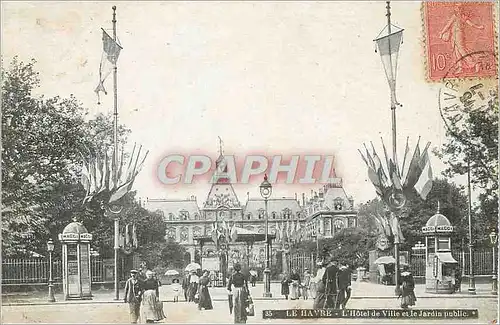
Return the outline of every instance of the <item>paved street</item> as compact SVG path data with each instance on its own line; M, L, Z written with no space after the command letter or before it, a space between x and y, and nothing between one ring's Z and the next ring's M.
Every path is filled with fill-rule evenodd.
M25 299L24 303L15 304L10 296L11 306L3 305L2 310L2 323L51 323L55 322L74 323L128 323L128 305L112 300L113 295L112 291L105 294L97 293L93 301L75 302L68 303L60 300L54 304L46 303L40 296L38 301ZM170 286L163 286L161 294L167 316L163 323L232 323L233 319L228 310L226 291L222 288L212 288L211 291L214 302L214 310L208 311L198 311L195 304L183 302L175 303L170 301ZM466 294L466 287L463 294L449 295L435 295L423 293L423 286L417 286L417 295L418 299L416 308L420 309L449 308L479 308L479 318L467 320L467 323L483 323L490 322L497 318L497 300L492 296L486 296L486 286L478 288L478 296L470 296ZM263 309L279 309L312 308L312 300L306 301L302 300L296 301L285 300L276 295L270 300L261 300L263 285L258 283L257 287L251 289L255 302L256 316L250 318L249 322L254 323L350 323L371 323L381 320L367 319L328 319L262 320L262 313ZM367 283L354 283L353 288L353 298L350 302L348 307L352 309L398 309L398 300L391 295L395 288ZM399 323L403 322L442 323L447 320L411 319L389 320L383 319L387 322ZM272 292L279 293L279 284L273 284ZM3 300L4 304L9 302L4 295ZM450 324L459 320L449 320Z

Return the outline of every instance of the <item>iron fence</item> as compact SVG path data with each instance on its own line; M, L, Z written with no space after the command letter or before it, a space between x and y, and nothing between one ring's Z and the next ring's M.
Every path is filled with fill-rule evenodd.
M6 259L2 260L2 276L1 281L2 285L44 284L48 283L49 275L49 263L47 259L41 258L32 258L28 259ZM91 258L91 273L92 283L104 283L113 281L114 273L114 259ZM53 281L59 284L62 280L62 260L54 260L52 271ZM126 279L126 272L121 268L119 275L120 281ZM134 266L137 264L134 258Z

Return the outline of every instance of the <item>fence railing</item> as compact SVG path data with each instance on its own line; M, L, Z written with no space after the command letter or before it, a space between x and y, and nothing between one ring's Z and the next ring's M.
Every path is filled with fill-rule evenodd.
M473 269L474 275L491 275L493 272L493 254L492 250L480 250L473 252ZM412 272L415 276L425 276L425 253L415 253L410 255L409 265ZM469 267L470 255L468 251L456 250L452 250L452 255L458 263L458 265L463 275L468 276L470 273Z
M32 258L28 259L6 259L2 260L2 276L1 281L2 285L42 284L48 282L49 274L49 263L47 259L41 258ZM91 273L92 283L99 283L112 282L114 275L114 259L91 258ZM62 281L62 260L53 261L52 274L53 280L56 284ZM119 273L120 282L126 279L126 271L121 266ZM137 263L134 258L134 268Z

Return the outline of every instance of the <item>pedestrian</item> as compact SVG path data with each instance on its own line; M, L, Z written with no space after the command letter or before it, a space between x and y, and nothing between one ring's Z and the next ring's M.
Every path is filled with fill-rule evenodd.
M229 295L232 295L234 312L234 323L246 323L247 319L247 313L246 309L247 305L247 300L249 295L248 282L247 278L241 272L241 265L237 262L234 267L234 273L230 277L228 283L227 289Z
M197 293L198 287L199 278L197 274L196 275L196 270L192 270L190 276L189 280L188 297L188 301L191 302L195 302L195 297Z
M198 292L199 300L198 305L198 309L212 310L213 308L211 297L208 288L208 286L210 282L209 275L209 271L205 270L203 274L199 281Z
M289 300L288 299L288 295L290 294L290 290L289 285L291 281L288 276L286 272L282 275L281 284L281 294L285 296L285 299Z
M338 299L336 305L336 309L345 309L347 303L350 298L351 294L351 270L348 265L341 265L339 269L338 282Z
M328 265L323 276L322 282L325 286L325 294L326 298L323 308L335 308L337 299L338 289L338 269L336 260L332 257L330 260Z
M255 287L257 278L256 273L257 272L253 270L251 271L250 272L250 276L252 287Z
M143 290L141 281L138 278L138 271L134 269L130 271L130 278L126 281L125 288L124 302L129 304L130 322L133 324L137 323L140 315L140 309Z
M402 288L400 298L401 296L401 308L406 309L410 306L414 306L417 299L414 292L415 284L414 278L412 274L409 270L408 264L403 266L403 271L401 274L401 284Z
M180 292L182 289L182 288L179 282L179 279L173 279L172 284L173 296L173 300L174 302L178 302L179 298Z
M292 285L291 292L290 297L291 295L291 300L295 300L299 299L299 293L300 287L299 289L300 281L300 277L298 273L297 269L293 269L290 276L291 284Z
M143 319L148 323L153 323L160 320L166 318L163 311L163 306L161 302L158 298L159 296L159 285L158 280L153 277L153 272L149 270L146 273L146 279L143 283L144 292L141 306L142 310Z
M324 308L326 300L325 288L325 284L323 281L323 277L325 273L327 264L323 261L319 261L318 263L319 269L318 269L316 277L314 279L316 290L315 298L313 306L314 309L323 308Z
M309 295L308 293L311 282L311 275L308 268L305 268L302 285L301 284L302 290L302 295L304 300L308 300Z
M317 279L319 274L321 270L324 271L324 269L322 269L322 261L317 261L316 265L317 267L317 269L316 276L311 276L310 287L309 286L310 296L314 299L316 298L318 283L319 282ZM319 278L319 280L321 280L322 274L321 275Z
M186 270L182 281L182 288L185 300L186 301L188 301L188 292L190 281L190 273L187 271Z

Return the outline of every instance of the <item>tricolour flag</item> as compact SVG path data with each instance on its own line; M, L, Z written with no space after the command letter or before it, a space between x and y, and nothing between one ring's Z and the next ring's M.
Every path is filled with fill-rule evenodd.
M99 81L98 85L94 91L95 91L98 97L98 104L100 104L100 92L107 94L107 92L104 86L105 81L113 69L109 65L110 62L113 66L115 66L121 50L122 48L114 39L110 37L108 33L102 28L103 36L102 38L103 42L103 52L99 68Z
M423 169L421 174L417 182L414 187L422 198L424 201L432 188L432 171L427 151L424 153L423 160Z
M132 241L133 247L137 248L138 246L137 235L136 230L136 226L134 222L132 229Z
M237 231L236 222L235 224L234 222L232 227L230 236L231 240L233 243L236 242L237 238L238 238Z

